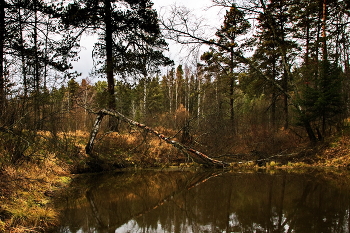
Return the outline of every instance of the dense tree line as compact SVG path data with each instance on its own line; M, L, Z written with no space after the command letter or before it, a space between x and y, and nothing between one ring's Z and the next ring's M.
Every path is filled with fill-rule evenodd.
M0 1L0 52L0 109L1 120L0 124L2 132L9 137L3 137L3 144L13 145L10 151L18 155L10 155L12 162L20 159L27 148L16 148L21 144L31 144L29 133L34 135L40 130L47 130L56 134L57 132L77 129L77 119L74 129L70 113L76 111L75 97L77 88L83 90L86 95L80 110L84 114L93 107L87 106L89 86L84 82L78 86L74 80L79 75L75 72L71 72L72 67L71 62L78 59L78 54L81 36L85 33L99 35L99 40L95 45L93 56L96 63L95 74L107 79L107 90L103 96L108 108L116 108L115 88L118 86L114 83L116 78L130 76L136 81L141 77L147 79L163 65L172 64L162 53L168 47L161 34L156 11L152 9L152 4L149 0L139 1L126 0L122 1L68 1L50 2L38 0L32 1L22 0ZM116 129L118 125L111 121L110 126Z
M183 44L198 43L206 44L211 46L210 50L202 56L206 72L222 88L220 93L227 106L224 111L229 112L230 118L233 124L232 132L239 132L239 128L245 124L239 121L244 118L235 116L239 108L239 99L244 97L251 101L264 100L266 104L265 118L263 122L271 129L289 129L298 125L303 127L309 139L314 142L321 140L339 130L347 117L348 109L346 105L348 92L349 58L348 44L349 24L349 3L345 1L257 1L241 2L229 0L214 0L215 5L227 8L227 12L222 26L217 32L217 38L213 39L202 37L197 29L199 25L191 21L191 14L180 9L174 12L170 20L165 20L164 25L168 32L168 36Z
M195 66L188 64L174 64L162 54L168 46L162 35L157 14L149 0L136 1L84 0L68 1L55 4L44 1L2 0L0 6L0 125L2 133L11 135L12 143L25 144L24 132L35 134L39 129L52 132L83 130L90 131L94 115L90 112L103 108L115 109L128 116L152 126L161 126L181 132L180 141L197 145L205 150L215 150L219 153L234 153L243 149L280 150L280 144L292 140L316 142L334 134L346 126L349 113L349 18L350 6L347 1L335 0L265 0L242 2L231 0L213 0L214 4L227 9L225 17L214 38L203 38L198 31L191 28L191 15L182 8L175 9L172 15L163 24L167 36L181 43L202 43L210 46L207 52L203 53ZM98 34L100 40L95 45L93 56L96 62L94 75L104 78L94 84L85 79L77 81L77 73L71 72L71 61L77 58L80 39L83 33ZM114 130L121 130L117 122L110 121L108 128ZM167 72L161 76L158 72L162 66L167 66ZM12 160L17 160L25 148L20 148Z

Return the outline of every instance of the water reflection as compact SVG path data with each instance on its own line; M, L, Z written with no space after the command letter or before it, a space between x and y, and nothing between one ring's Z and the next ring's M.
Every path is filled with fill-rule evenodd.
M337 177L331 177L319 172L298 174L283 172L272 174L265 173L209 172L169 171L143 171L135 173L119 173L80 177L72 183L72 188L68 189L57 201L57 206L61 211L61 226L57 232L230 232L349 232L350 217L349 204L349 180L345 177L341 180Z

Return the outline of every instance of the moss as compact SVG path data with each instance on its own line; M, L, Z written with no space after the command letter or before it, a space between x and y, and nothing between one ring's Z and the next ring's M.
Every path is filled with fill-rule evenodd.
M3 168L0 179L0 221L0 232L45 232L45 229L57 223L57 215L56 211L51 205L51 197L55 191L63 187L70 182L69 173L65 170L60 162L52 154L44 159L33 161L26 161L19 165L8 165Z
M72 180L71 177L67 176L62 176L61 175L60 180L63 184L69 184L71 181Z

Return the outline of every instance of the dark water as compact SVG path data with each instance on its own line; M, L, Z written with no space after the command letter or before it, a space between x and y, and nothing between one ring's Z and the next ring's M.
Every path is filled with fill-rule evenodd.
M61 225L56 232L272 232L318 232L349 232L350 220L350 173L346 172L340 174L326 171L289 172L225 172L156 171L144 171L135 173L129 172L77 177L72 184L57 200L56 205L61 214Z

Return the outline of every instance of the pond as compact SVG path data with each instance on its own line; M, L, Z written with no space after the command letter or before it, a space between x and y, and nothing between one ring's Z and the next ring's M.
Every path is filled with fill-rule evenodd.
M349 232L350 222L350 173L346 171L340 173L314 170L301 172L289 171L204 171L181 171L153 171L119 172L104 174L78 176L72 183L70 187L57 197L56 207L60 212L60 225L56 232L104 232L234 232L318 232Z

